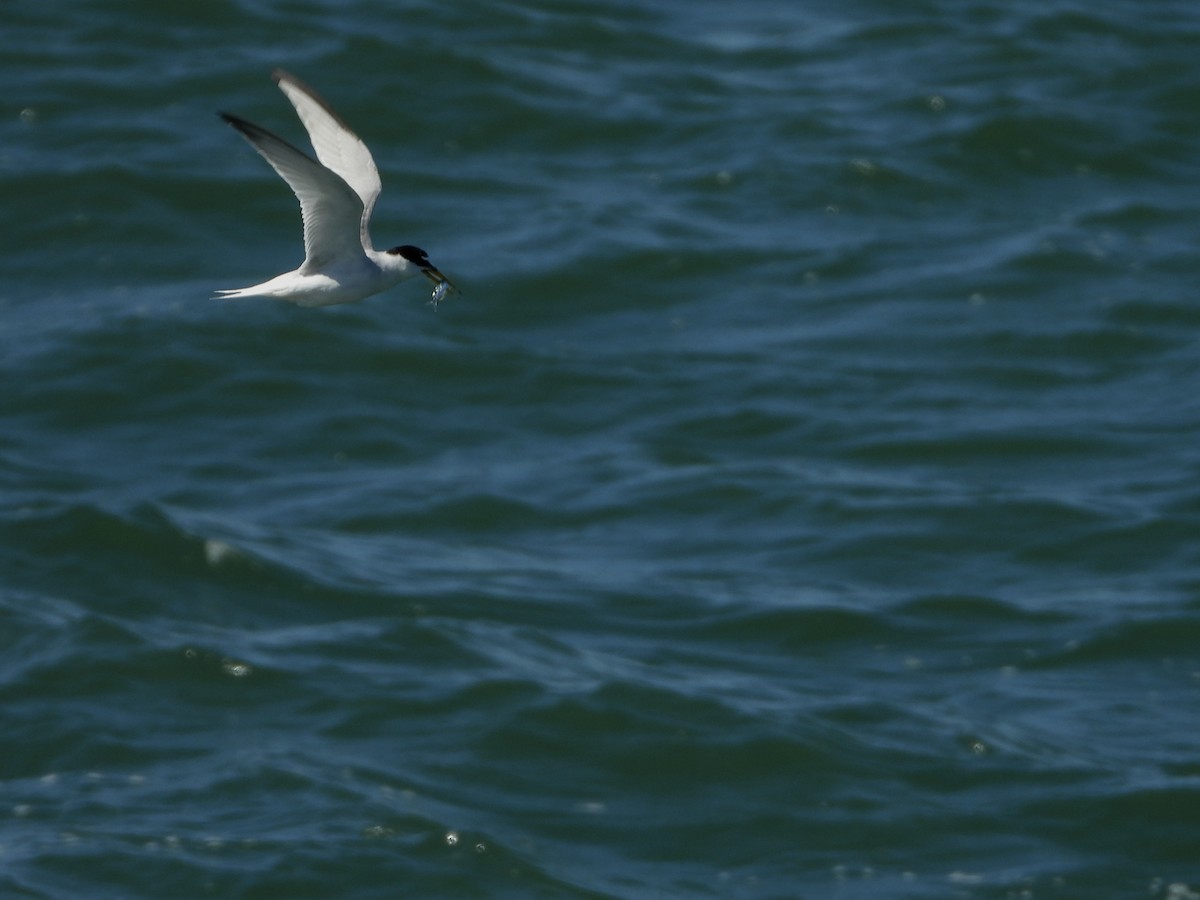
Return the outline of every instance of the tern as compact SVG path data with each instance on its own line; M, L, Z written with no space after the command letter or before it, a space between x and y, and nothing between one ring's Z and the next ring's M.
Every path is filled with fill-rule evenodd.
M420 273L434 282L433 305L456 287L429 262L426 252L409 244L382 251L375 250L369 232L370 216L382 188L379 173L366 145L316 92L290 73L277 68L271 76L292 104L309 136L317 156L315 160L279 136L238 116L221 111L220 118L237 130L288 184L299 200L303 222L305 258L300 267L254 286L216 292L222 298L271 297L310 307L350 303L380 292Z

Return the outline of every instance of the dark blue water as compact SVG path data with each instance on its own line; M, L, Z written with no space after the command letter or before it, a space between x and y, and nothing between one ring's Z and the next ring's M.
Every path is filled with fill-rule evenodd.
M1200 12L1193 4L656 2L416 3L10 3L1 10L0 188L0 895L18 897L1071 898L1200 896L1200 312L1196 301L1200 160ZM228 109L303 144L302 127L267 75L278 64L315 85L371 146L385 182L373 229L378 245L418 244L464 291L433 309L415 281L354 306L312 310L264 301L215 302L212 291L257 283L300 262L300 217L287 187L213 112Z

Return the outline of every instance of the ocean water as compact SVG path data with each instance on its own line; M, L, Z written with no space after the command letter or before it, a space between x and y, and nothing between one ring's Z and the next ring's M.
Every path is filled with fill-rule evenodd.
M325 0L178 3L7 0L0 10L0 229L0 896L30 898L1192 898L1200 896L1200 192L1200 8L1189 2L747 2L584 0L388 4ZM267 74L284 65L320 90L371 146L385 182L373 229L377 244L417 243L463 290L434 309L422 280L351 306L318 310L210 297L293 268L301 258L299 216L285 184L213 113L227 109L303 144L303 129Z

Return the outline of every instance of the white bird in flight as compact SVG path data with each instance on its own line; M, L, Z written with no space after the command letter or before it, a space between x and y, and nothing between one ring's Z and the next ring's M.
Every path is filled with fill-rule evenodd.
M295 108L316 152L317 161L273 133L230 113L219 113L221 118L238 131L290 186L300 202L304 231L305 259L298 268L251 287L216 292L222 298L268 296L311 307L355 302L421 273L434 282L433 305L456 287L431 264L425 251L408 244L381 251L374 250L369 233L370 214L381 191L380 176L368 148L324 100L298 78L279 68L271 75Z

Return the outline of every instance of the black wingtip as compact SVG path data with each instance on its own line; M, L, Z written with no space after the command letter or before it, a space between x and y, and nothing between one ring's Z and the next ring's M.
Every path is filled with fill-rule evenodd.
M226 123L243 134L248 135L254 132L261 131L259 127L248 121L236 115L221 111L216 114Z

